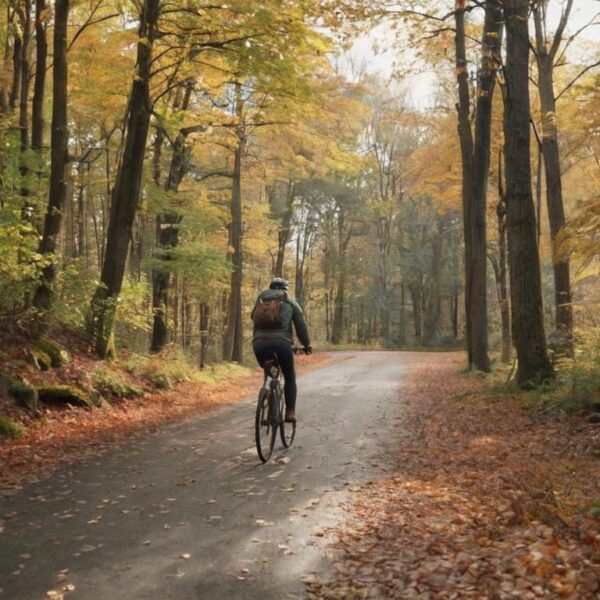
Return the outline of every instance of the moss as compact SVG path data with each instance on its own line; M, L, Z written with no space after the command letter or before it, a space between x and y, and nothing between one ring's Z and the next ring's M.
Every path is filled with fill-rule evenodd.
M69 354L66 349L56 342L48 338L40 338L34 342L33 347L37 352L42 352L50 358L51 366L56 368L64 365L68 363L70 359Z
M159 389L169 389L172 385L171 378L167 374L159 372L152 373L148 373L146 376L152 385Z
M39 387L38 390L39 399L41 402L55 404L71 404L91 408L94 404L94 400L89 396L76 388L66 385L58 385L56 386Z
M114 328L116 316L118 299L110 297L105 286L101 284L97 288L91 303L91 311L88 315L86 321L88 332L94 344L95 350L99 357L108 360L112 360L116 359L116 351L114 337Z
M94 383L94 387L102 394L122 398L134 398L144 395L144 390L138 386L132 384L126 381L119 373L113 372L103 366L95 369L92 378Z
M15 438L21 436L23 433L23 429L19 425L8 419L4 417L0 416L0 437L4 437Z
M29 354L31 361L34 365L37 368L41 371L47 371L51 368L52 364L52 360L50 356L42 350L38 348L33 347L29 349Z
M39 396L38 391L25 380L14 380L9 387L9 392L14 399L17 405L32 411L37 411Z

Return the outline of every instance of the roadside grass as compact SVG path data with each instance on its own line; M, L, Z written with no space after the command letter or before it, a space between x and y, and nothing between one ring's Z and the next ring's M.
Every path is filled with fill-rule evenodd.
M165 351L155 355L132 354L125 361L123 365L127 372L145 381L158 389L167 390L177 384L187 382L195 382L207 384L219 383L225 380L246 376L250 373L250 368L234 363L218 363L201 369L188 358L183 351L168 347Z
M494 402L510 396L521 400L525 406L546 414L561 414L587 416L600 414L600 353L593 347L586 346L580 349L575 359L561 359L555 361L556 379L545 382L534 390L522 390L517 384L514 378L517 366L515 362L503 363L494 359L492 371L489 373L463 368L458 373L463 377L484 382L484 387L476 392L485 401ZM465 397L472 394L460 394ZM459 401L465 398L457 397Z

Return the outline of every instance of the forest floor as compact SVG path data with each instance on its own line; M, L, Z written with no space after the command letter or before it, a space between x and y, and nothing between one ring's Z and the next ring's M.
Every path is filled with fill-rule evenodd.
M26 375L29 382L36 385L70 385L78 388L100 370L104 383L113 387L119 385L126 390L137 390L134 397L111 397L96 408L88 409L67 405L40 405L35 414L17 406L5 390L0 390L0 415L17 424L24 433L16 438L0 438L0 495L15 493L28 483L47 477L62 464L74 464L90 456L98 455L128 439L132 433L154 430L158 425L182 419L186 417L207 414L219 407L239 402L256 392L262 380L262 371L258 368L229 367L225 366L198 371L192 380L176 384L163 391L149 384L148 379L128 372L123 366L124 360L117 364L104 363L85 353L77 353L65 366L42 373L29 366L24 373L20 362L20 376ZM327 362L330 357L326 354L296 356L297 371L301 373Z
M563 414L542 409L527 395L509 396L491 389L488 382L460 373L461 355L442 355L433 365L427 356L409 370L401 396L403 416L399 422L393 475L365 485L351 500L345 525L327 534L335 559L335 571L329 580L313 579L307 582L310 598L400 598L404 600L443 598L564 598L586 600L600 597L600 426Z

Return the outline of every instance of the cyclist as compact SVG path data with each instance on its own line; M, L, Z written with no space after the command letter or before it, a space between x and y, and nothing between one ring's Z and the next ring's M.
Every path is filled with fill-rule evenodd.
M285 422L296 422L295 409L297 390L294 363L292 323L299 340L308 355L312 352L308 330L301 307L296 301L288 297L287 291L289 286L288 280L280 278L274 278L271 282L268 290L262 291L258 297L251 315L254 323L253 342L253 349L258 362L262 367L266 361L276 355L284 377L284 392L286 408L285 415Z

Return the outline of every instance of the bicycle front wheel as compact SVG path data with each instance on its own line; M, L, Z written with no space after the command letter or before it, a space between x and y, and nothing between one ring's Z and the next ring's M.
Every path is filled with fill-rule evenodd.
M255 440L257 452L260 459L263 463L267 462L271 455L273 449L277 428L271 421L269 406L270 400L269 390L262 388L259 394L255 420Z
M284 420L285 402L284 398L284 394L280 392L279 397L279 413L281 417L281 421L279 429L280 433L281 442L285 448L289 448L292 444L294 440L296 429L296 423L286 423Z

